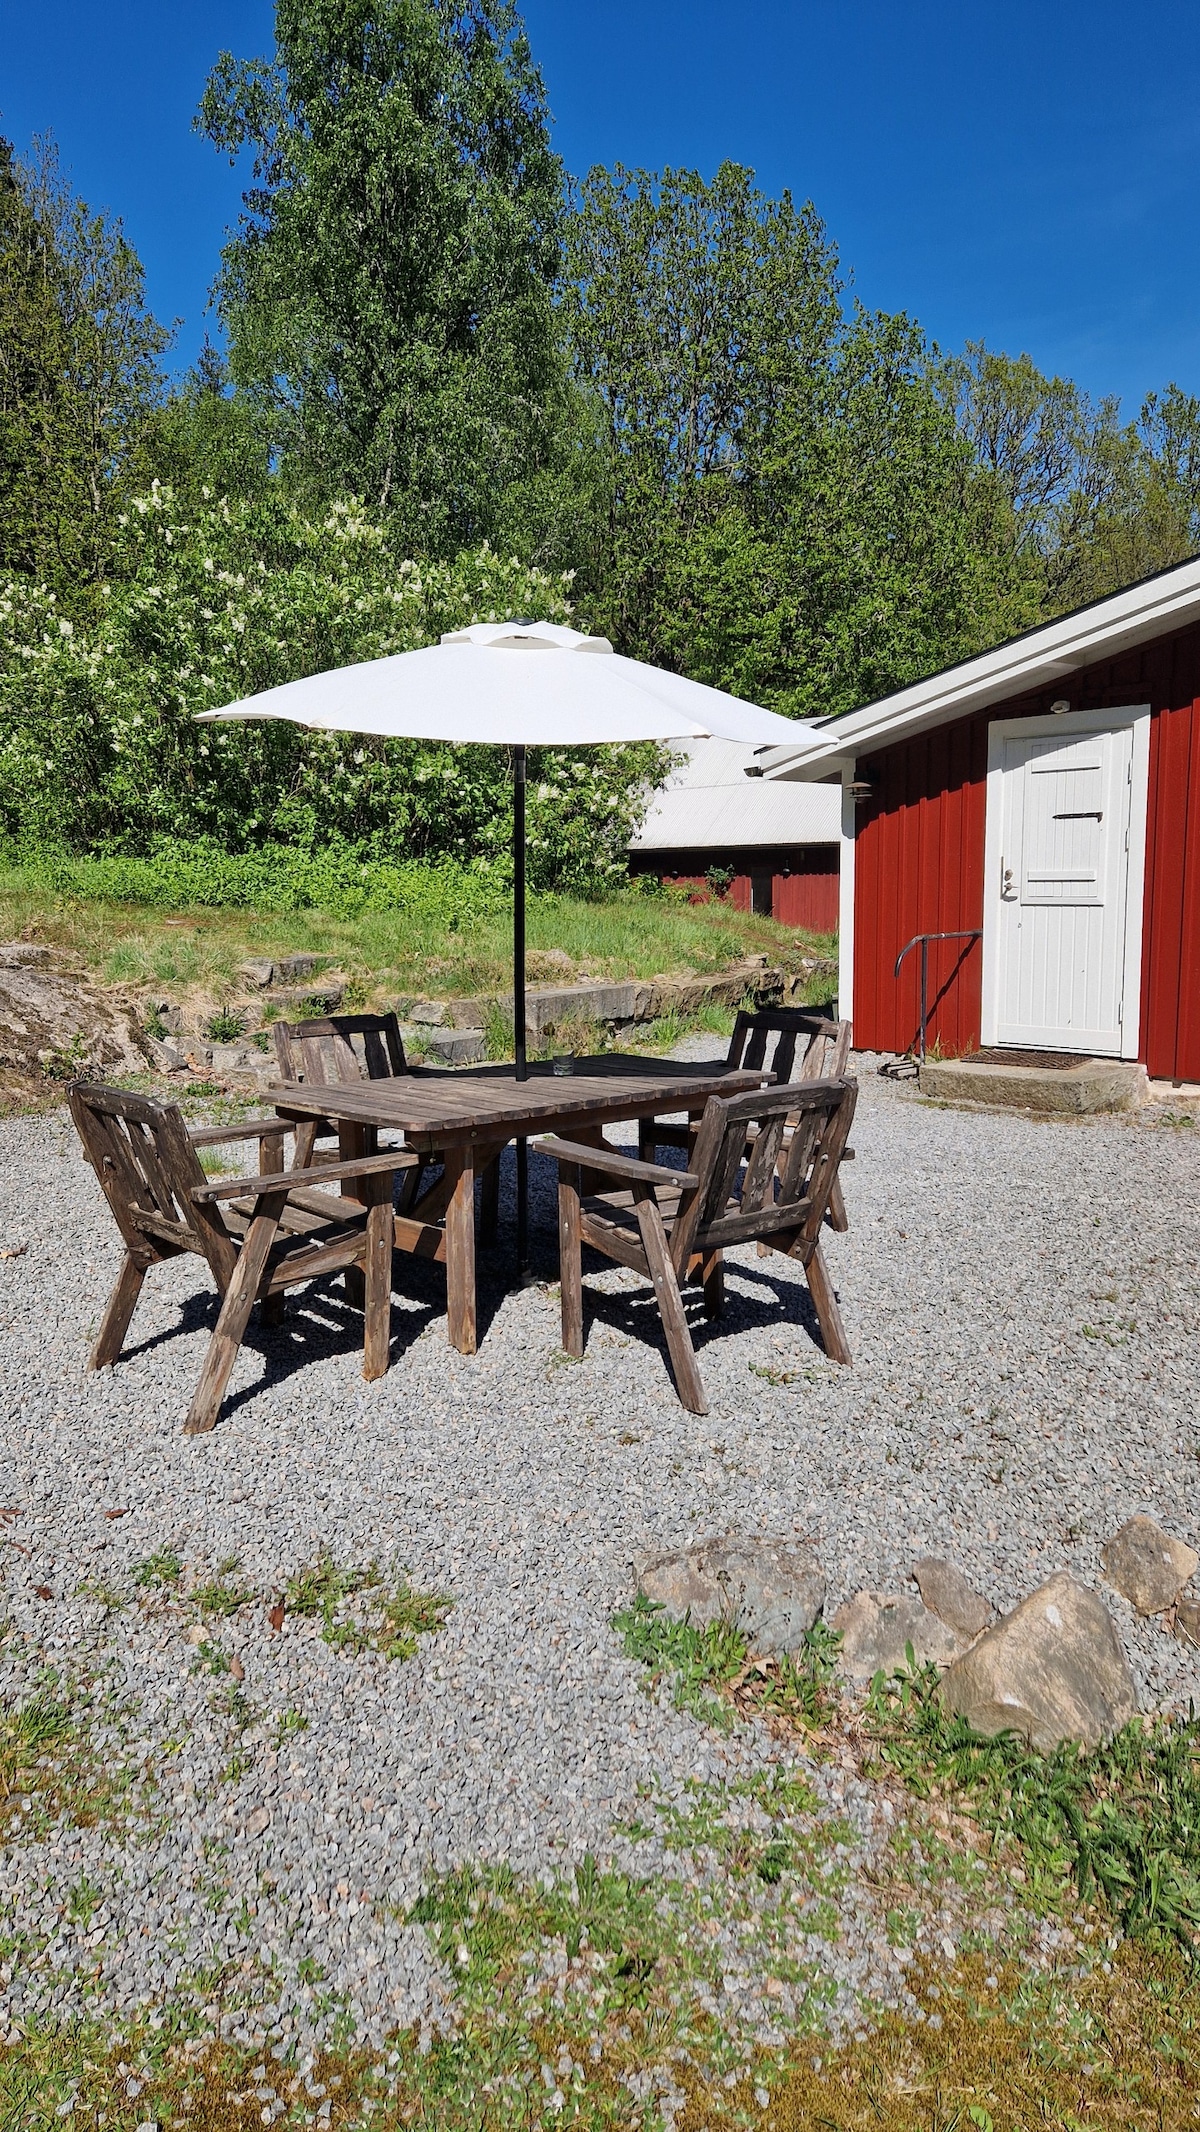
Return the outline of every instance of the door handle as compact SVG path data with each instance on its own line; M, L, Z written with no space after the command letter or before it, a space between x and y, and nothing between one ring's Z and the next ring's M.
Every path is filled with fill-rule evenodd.
M1017 893L1014 883L1014 869L1004 867L1002 859L1002 866L1001 897L1005 900L1015 900Z

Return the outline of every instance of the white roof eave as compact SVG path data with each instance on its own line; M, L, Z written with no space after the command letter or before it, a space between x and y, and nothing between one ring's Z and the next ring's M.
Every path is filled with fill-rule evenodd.
M1196 558L867 706L828 722L797 746L785 745L760 752L764 778L811 781L875 749L1067 676L1105 656L1112 656L1200 616L1200 558Z

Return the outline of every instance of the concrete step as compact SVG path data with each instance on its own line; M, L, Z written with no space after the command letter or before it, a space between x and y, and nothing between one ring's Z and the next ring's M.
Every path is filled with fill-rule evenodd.
M1137 1108L1150 1099L1146 1069L1141 1063L1085 1057L1068 1066L998 1063L992 1058L977 1060L970 1058L925 1060L918 1071L921 1093L944 1100L1075 1115Z

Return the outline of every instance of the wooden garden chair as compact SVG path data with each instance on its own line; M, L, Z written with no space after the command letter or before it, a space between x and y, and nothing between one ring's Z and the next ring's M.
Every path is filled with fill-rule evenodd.
M390 1326L393 1179L418 1159L404 1150L284 1171L281 1141L294 1127L274 1118L189 1132L177 1106L111 1087L75 1082L67 1092L74 1122L125 1244L126 1255L88 1361L91 1371L117 1362L148 1268L187 1252L205 1258L223 1302L185 1425L185 1433L204 1433L213 1427L256 1299L268 1321L278 1313L286 1289L345 1269L361 1276L365 1308L364 1377L378 1379L387 1369ZM254 1139L259 1142L259 1174L211 1182L202 1168L197 1149ZM341 1196L322 1188L342 1184Z
M848 1365L850 1351L820 1245L821 1230L854 1112L858 1089L851 1080L786 1085L707 1102L684 1173L616 1152L545 1137L532 1145L559 1165L559 1218L563 1348L571 1356L583 1356L582 1248L584 1244L646 1276L654 1286L680 1400L699 1415L708 1409L684 1309L683 1289L690 1275L700 1273L709 1315L718 1315L723 1303L722 1253L726 1247L758 1241L801 1262L829 1356ZM582 1171L608 1175L614 1189L584 1197L579 1186Z
M323 1016L296 1023L275 1023L273 1033L281 1080L317 1086L403 1076L409 1071L396 1014ZM449 1187L445 1178L421 1194L423 1167L439 1163L437 1154L415 1157L415 1167L401 1189L397 1219L397 1241L411 1249L411 1232L400 1228L419 1207L421 1220L426 1226L443 1218ZM480 1229L485 1237L495 1232L498 1205L499 1159L488 1166L483 1175ZM314 1159L315 1140L337 1135L338 1128L326 1120L314 1120L297 1128L296 1161L301 1165ZM374 1153L376 1143L366 1138L363 1147Z
M768 1040L773 1036L778 1037L770 1064L777 1083L806 1082L844 1078L849 1057L852 1024L811 1009L774 1008L737 1013L726 1059L728 1070L765 1068ZM653 1162L658 1147L668 1146L689 1149L695 1128L684 1125L661 1125L646 1119L639 1128L639 1158ZM839 1176L831 1192L828 1215L830 1227L844 1233L849 1225ZM842 1161L854 1160L853 1148L843 1150ZM797 1049L801 1060L796 1071Z

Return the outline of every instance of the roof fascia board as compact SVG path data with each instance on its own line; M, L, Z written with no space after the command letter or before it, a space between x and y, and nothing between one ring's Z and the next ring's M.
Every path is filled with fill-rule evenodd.
M855 756L1075 672L1101 656L1132 647L1200 613L1200 563L1195 561L1064 618L963 664L828 723L823 734L788 750L788 763L763 769L767 777L808 776L818 762L831 769L835 760Z

